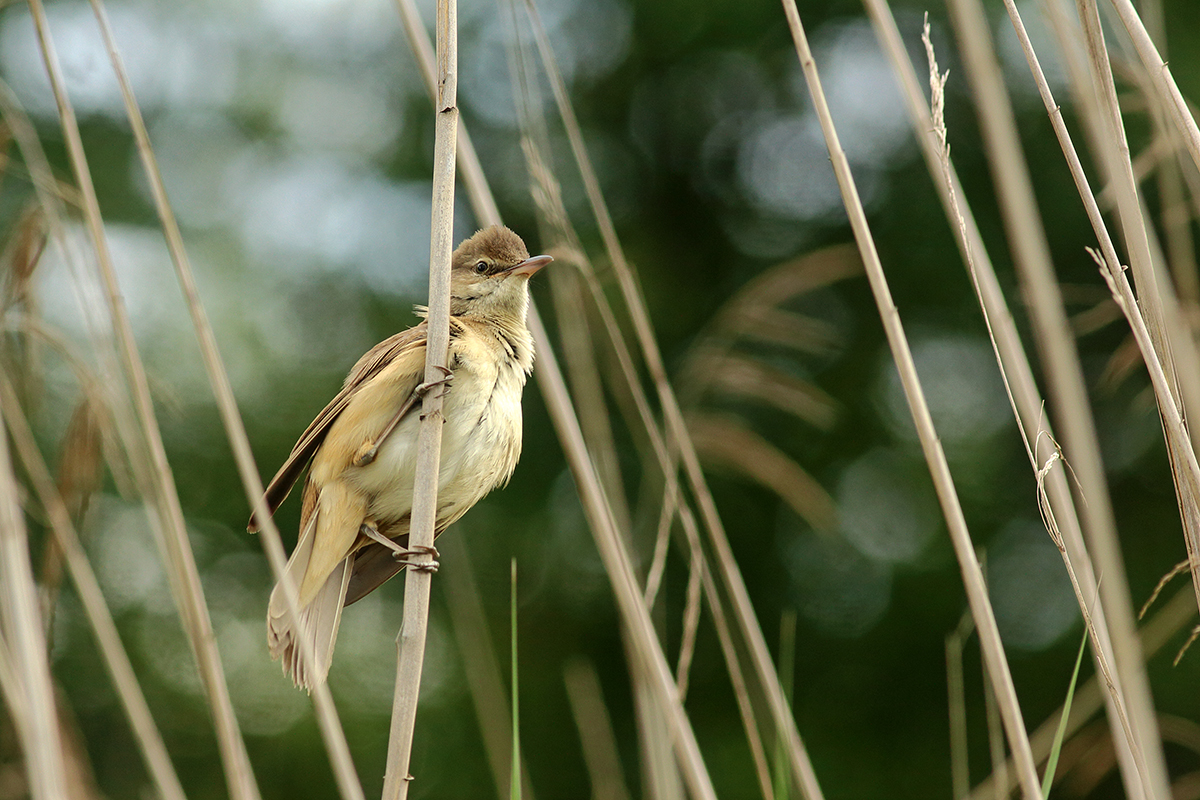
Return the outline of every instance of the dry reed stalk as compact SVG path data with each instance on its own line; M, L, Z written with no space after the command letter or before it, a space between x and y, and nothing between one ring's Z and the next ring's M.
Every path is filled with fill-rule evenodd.
M590 450L595 459L619 528L632 534L632 524L600 373L596 360L594 344L585 301L585 285L595 273L570 222L559 185L547 160L549 136L541 116L520 102L519 111L523 150L531 180L531 191L538 214L544 247L563 264L548 277L575 406ZM513 54L514 73L519 73L519 84L527 84L523 50L520 55ZM528 96L531 92L523 91L518 96Z
M43 632L36 587L28 547L27 534L4 426L5 414L0 411L0 629L6 677L0 682L17 723L31 797L35 800L60 800L66 796L66 770L46 641Z
M990 41L986 17L978 0L958 0L950 3L975 95L1001 208L1038 333L1057 416L1081 454L1077 469L1085 486L1099 492L1094 495L1085 491L1085 509L1096 501L1093 524L1115 529L1082 371L1061 300L1026 165L1020 149L1013 113ZM1093 609L1097 589L1089 555L1079 535L1073 505L1065 505L1072 546L1068 547L1057 519L1056 504L1044 486L1059 454L1053 452L1040 468L1030 450L1029 454L1038 479L1039 502L1049 533L1060 551L1090 635L1098 673L1106 676L1108 716L1121 724L1111 726L1127 790L1132 797L1139 793L1146 774L1145 757L1130 729L1124 693L1112 667L1114 658L1106 616ZM948 150L943 153L943 169L948 172Z
M966 259L976 259L972 277L989 325L996 324L1002 374L1011 380L1018 422L1051 512L1062 534L1056 538L1074 585L1083 587L1077 596L1086 618L1094 623L1093 651L1099 670L1111 676L1110 717L1121 721L1130 702L1124 683L1147 688L1132 695L1135 700L1148 698L1148 683L1140 657L1121 659L1123 648L1113 644L1114 637L1125 642L1134 626L1127 588L1123 597L1106 581L1099 591L1103 603L1088 613L1098 588L1087 546L1080 534L1080 522L1063 469L1049 469L1057 459L1051 436L1042 441L1041 431L1049 432L1042 411L1043 404L973 219L965 203L949 202L959 184L948 161L944 167L929 135L933 126L891 14L879 0L869 0L868 7L903 88L914 126L932 173L949 172L949 177L937 183L949 216L965 216L965 233L958 241ZM1081 484L1083 527L1104 575L1124 574L1104 473L1081 372L1052 271L1029 190L1018 185L1024 170L1014 132L1004 133L1007 104L995 62L980 64L989 37L982 31L963 30L964 46L973 62L970 74L980 98L980 111L989 117L980 124L997 159L996 180L1021 276L1045 358L1056 415L1069 437L1067 444ZM1135 786L1137 746L1120 745L1127 785ZM965 28L967 9L960 3L954 5L959 26ZM1114 735L1122 736L1123 727L1113 726Z
M74 111L66 92L41 0L29 0L37 36L55 99L72 169L82 194L85 220L98 265L123 367L131 389L145 447L149 450L151 468L148 475L153 484L152 497L157 507L170 568L171 582L212 712L230 794L236 800L258 800L259 795L252 768L230 699L195 560L189 544L183 514L154 412L145 370L138 353L126 307L119 290L97 200Z
M261 525L269 562L275 577L285 584L285 599L294 624L297 611L295 588L285 572L286 557L278 529L263 500L264 490L223 359L220 354L212 327L200 297L178 223L171 206L143 117L133 92L102 0L90 0L117 81L167 245L193 324L209 382L212 388L249 503ZM361 800L363 794L327 684L320 683L313 688L316 714L340 794L346 800ZM311 664L311 642L301 636L300 647Z
M1136 10L1128 0L1112 0L1112 4L1125 27L1161 101L1170 111L1172 120L1184 141L1196 167L1200 170L1200 130L1167 65L1160 55Z
M1141 646L1148 659L1156 654L1196 613L1194 598L1190 588L1177 593L1142 626L1140 633ZM1076 690L1065 730L1067 740L1080 731L1105 702L1105 695L1101 688L1099 675L1093 675ZM1031 748L1038 763L1045 761L1050 751L1063 709L1060 705L1030 735ZM971 800L983 800L994 795L1010 793L1014 783L1008 775L997 772L979 783L971 793Z
M9 381L0 379L0 408L7 421L7 428L41 505L48 516L52 533L66 564L96 638L105 665L109 673L159 796L167 800L183 800L185 796L167 750L151 713L100 587L76 532L71 513L57 487L37 447L33 433L22 413L15 390Z
M443 537L440 548L446 564L444 594L450 614L451 627L461 658L461 663L473 701L486 755L499 798L505 797L511 784L512 751L511 708L506 694L500 666L472 569L468 550L461 535ZM526 759L522 756L522 800L534 800L531 783L526 772Z
M690 667L699 623L702 598L707 596L733 686L760 784L765 797L772 800L772 786L762 738L725 613L708 569L690 509L680 508L691 554L691 566L682 625L681 643L676 671L676 684L679 698L685 698ZM538 118L532 120L529 112L523 110L524 129L533 131L524 137L526 156L533 182L535 199L540 210L570 252L581 253L582 248L569 220L558 183L541 154L549 149L544 143L540 149L533 140L548 138ZM668 457L639 381L630 368L632 359L618 330L610 308L599 289L595 275L581 255L580 260L586 283L590 287L618 359L625 372L625 382L641 412L642 420L668 481L665 500L678 495L678 486L674 477L675 459ZM561 81L535 7L529 9L549 68L561 87ZM595 393L594 399L584 406L584 413L607 414L598 385L583 381L584 389ZM623 489L617 475L608 488L607 500L615 506L614 513L623 509ZM568 353L592 363L590 336L586 341L578 340ZM589 446L613 447L609 434L596 436ZM669 531L669 518L665 514L660 521L660 531ZM618 530L628 530L628 523L621 525L618 518ZM575 329L579 321L570 321L569 327ZM656 541L656 551L666 554ZM664 510L675 503L666 502ZM652 587L648 578L647 591Z
M406 570L403 621L397 640L397 671L383 795L384 800L403 800L408 794L410 759L427 630L432 572L419 566L433 561L432 551L437 510L437 490L441 448L443 392L429 392L424 395L417 444L416 473L408 548L417 552L417 567ZM458 119L457 96L457 0L437 0L437 76L435 98L435 139L433 161L431 238L429 272L428 330L424 379L429 384L444 374L449 343L450 274L453 246L453 221Z
M535 304L530 303L529 326L539 354L539 369L534 373L576 482L586 515L614 591L617 606L630 632L627 642L634 655L630 662L636 666L635 684L643 679L672 747L689 791L697 798L714 798L715 794L690 723L676 693L670 671L647 610L643 604L631 560L592 462L552 347ZM499 213L464 128L459 140L464 179L477 220L484 225L500 223ZM409 39L432 94L432 51L413 0L397 0Z
M795 45L824 135L848 214L910 408L944 513L962 573L969 604L979 633L985 662L998 700L1009 745L1016 756L1022 790L1028 800L1040 799L1040 789L1021 712L980 567L973 548L946 459L935 430L901 322L892 298L849 167L831 118L820 80L794 0L784 0L784 6Z
M717 569L723 588L733 607L733 616L744 639L756 677L766 697L775 728L782 733L796 785L808 800L821 800L823 795L775 670L771 656L715 505L704 478L697 453L688 434L679 402L668 379L647 309L635 276L623 252L595 172L583 143L582 134L533 0L526 0L532 21L540 55L585 188L585 192L633 325L642 356L659 398L673 446L678 448L692 493L697 501L703 525L715 554ZM665 472L672 477L676 471L673 466Z
M625 783L615 736L595 667L591 662L575 657L564 664L564 679L568 698L580 738L585 763L591 783L593 800L631 800Z
M716 796L688 719L676 692L674 683L636 579L628 552L613 519L593 464L590 459L556 360L547 356L549 341L539 317L531 315L531 329L539 346L542 364L538 372L539 384L578 487L622 616L633 634L630 638L636 657L633 664L639 664L652 691L660 715L664 717L676 754L676 759L690 793L699 800Z
M1119 306L1128 319L1150 375L1162 418L1177 486L1183 486L1182 501L1195 495L1199 467L1164 370L1156 354L1150 335L1111 241L1067 130L1012 0L1006 0L1010 18L1018 34L1045 105L1100 244L1102 272ZM1135 725L1143 744L1158 741L1157 726L1149 700L1149 685L1132 689L1144 690L1144 701L1130 703ZM1142 660L1135 641L1129 636L1114 637L1119 665L1121 658ZM1155 758L1150 764L1159 794L1166 789L1165 767ZM1105 586L1121 583L1126 596L1129 589L1121 581L1114 581L1107 572ZM1190 557L1194 558L1191 539L1187 538ZM1194 577L1193 586L1200 594L1200 583Z
M682 639L676 673L676 688L679 699L686 697L687 676L691 661L700 614L701 589L708 600L731 680L759 780L765 796L770 799L772 790L762 737L727 618L704 557L694 518L688 506L677 508L687 539L692 567L686 592ZM668 448L649 408L649 402L635 373L631 356L619 330L611 308L605 299L593 272L589 270L583 273L607 332L626 386L629 390L650 445L667 482L664 493L667 500L679 494L678 481L674 474L676 459L668 454ZM540 159L532 159L531 171L537 176L535 185L541 188L545 206L549 212L559 218L574 242L578 242L569 226L565 207L559 202L545 202L550 198L560 198L557 181L548 170L539 167ZM669 531L669 518L664 517L665 530ZM665 502L664 509L673 506L674 502ZM527 151L533 148L527 139ZM648 578L646 589L652 588Z

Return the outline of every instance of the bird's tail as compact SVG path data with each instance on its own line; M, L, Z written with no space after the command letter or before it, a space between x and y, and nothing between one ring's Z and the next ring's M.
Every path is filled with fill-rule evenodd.
M272 659L282 659L284 672L291 677L296 685L311 691L314 686L325 681L329 670L354 557L353 553L337 565L310 602L299 609L298 629L293 628L287 610L282 584L276 584L270 598L267 617L267 636ZM310 558L317 514L313 514L288 562L286 573L298 591ZM312 663L307 662L300 640L302 636L311 645Z

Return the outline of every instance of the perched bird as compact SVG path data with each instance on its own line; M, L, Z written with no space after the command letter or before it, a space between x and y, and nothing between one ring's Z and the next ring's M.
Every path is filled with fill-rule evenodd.
M504 226L485 228L460 244L451 257L450 339L446 378L424 385L427 320L383 341L366 353L352 369L339 393L307 428L266 490L265 503L272 515L311 461L303 492L299 540L286 568L297 589L300 609L298 630L289 622L282 586L277 584L269 600L267 623L269 649L297 685L310 689L327 676L343 608L363 597L405 567L414 485L420 395L436 386L445 393L435 535L445 530L486 494L509 479L518 461L522 443L521 393L533 363L533 341L526 325L529 277L553 260L548 255L530 257L521 238ZM302 636L312 644L313 663L307 663L298 642ZM252 517L248 529L256 532L260 522Z

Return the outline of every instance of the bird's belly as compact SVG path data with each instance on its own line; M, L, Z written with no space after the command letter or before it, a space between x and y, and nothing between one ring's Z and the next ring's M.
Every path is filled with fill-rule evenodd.
M522 421L520 401L524 375L514 370L512 376L501 373L481 374L469 369L458 369L444 400L438 499L438 527L450 524L491 490L508 479L516 465L521 449ZM370 497L369 516L382 523L400 520L412 512L420 405L397 427L380 448L376 460L366 467L354 469L353 481Z

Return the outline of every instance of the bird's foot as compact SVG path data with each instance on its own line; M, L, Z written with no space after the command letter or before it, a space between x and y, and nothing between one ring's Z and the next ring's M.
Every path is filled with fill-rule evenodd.
M453 376L453 372L447 368L438 366L437 369L444 373L444 378L419 384L401 407L376 438L364 442L356 452L351 461L352 466L359 468L364 467L374 462L378 454L379 448L415 403L433 388L440 386L444 387L442 391L443 396Z
M378 453L379 445L379 441L366 441L359 449L356 453L352 461L353 466L358 467L366 466L372 463L375 459Z
M450 369L444 366L436 366L436 369L443 373L443 377L436 380L424 382L418 385L414 390L415 397L422 397L432 389L439 386L443 387L441 394L443 397L455 375Z
M438 559L440 555L436 547L416 545L407 550L398 549L393 553L396 560L403 565L418 571L436 573L440 565ZM412 561L413 556L428 555L431 561Z

